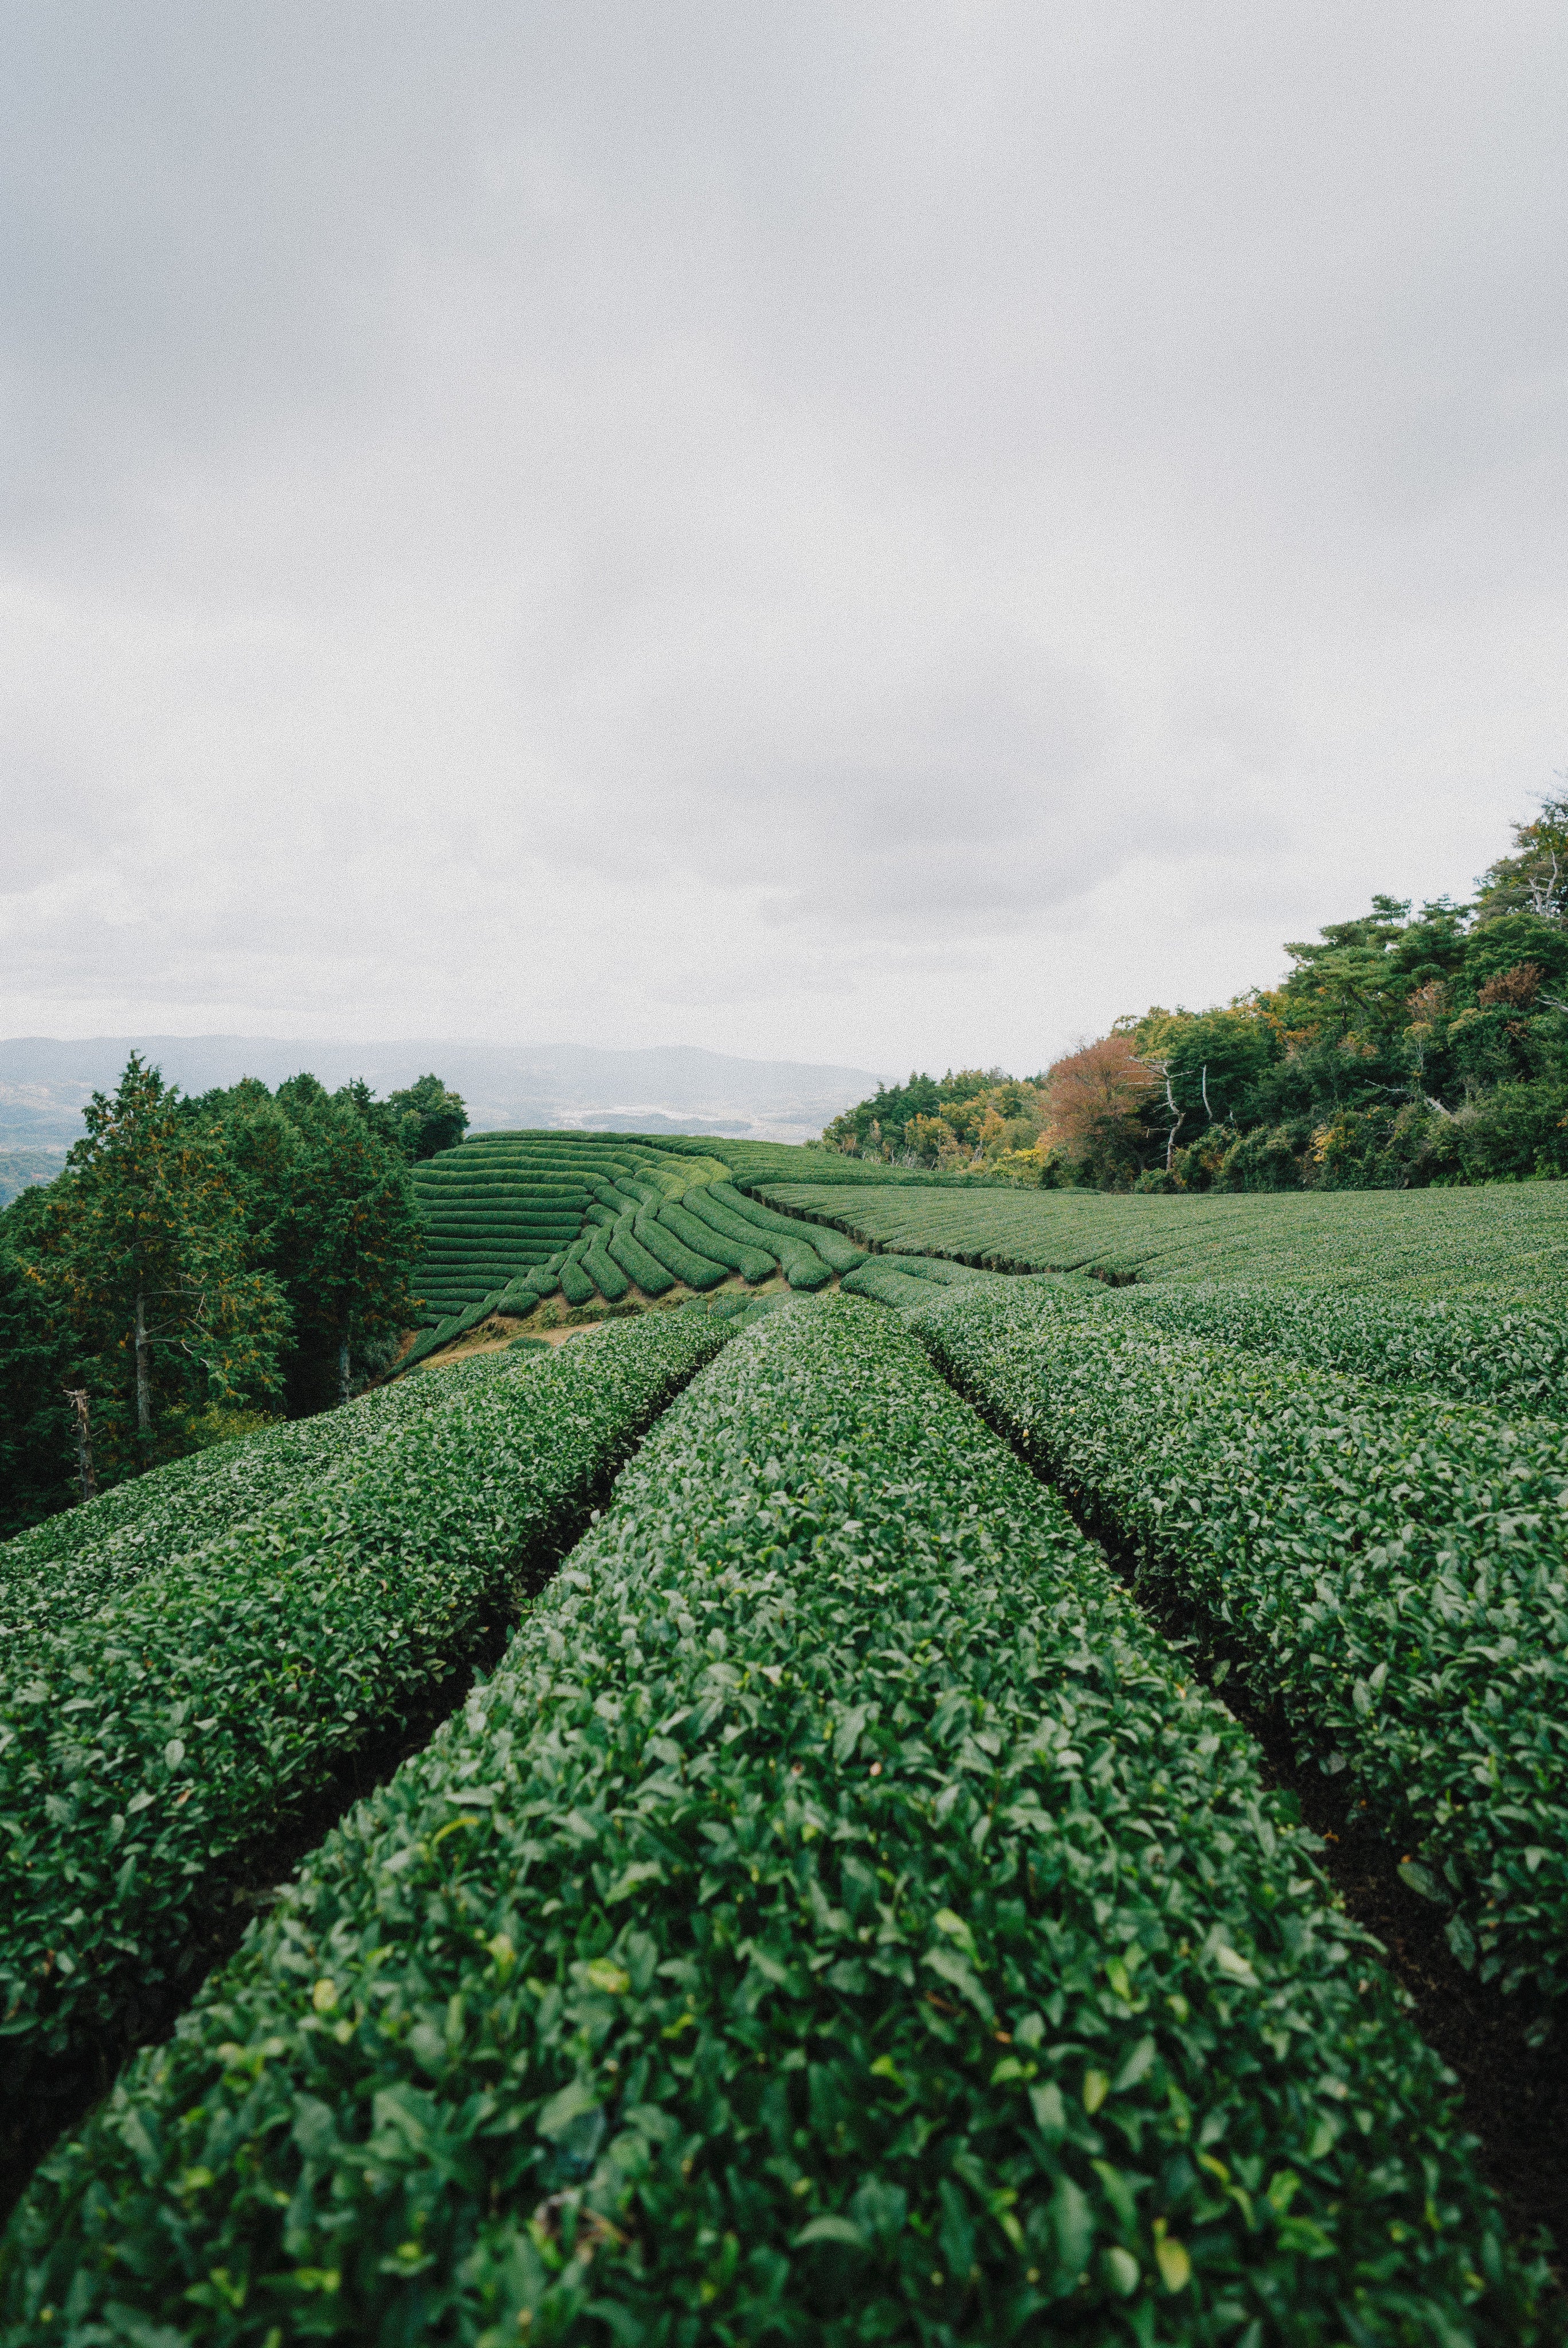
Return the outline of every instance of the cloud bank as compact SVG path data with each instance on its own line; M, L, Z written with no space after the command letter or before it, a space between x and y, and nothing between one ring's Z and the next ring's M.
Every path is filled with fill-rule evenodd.
M1387 891L1462 893L1564 752L1568 164L1558 118L1568 25L1546 5L616 5L136 8L87 3L67 13L6 7L0 88L0 1025L12 1034L162 1029L668 1045L887 1066L984 1060L1030 1069L1127 1008L1217 999L1280 968L1280 943Z

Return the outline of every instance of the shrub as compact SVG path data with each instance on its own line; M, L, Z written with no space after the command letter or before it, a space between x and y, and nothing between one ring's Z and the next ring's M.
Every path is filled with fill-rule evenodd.
M784 1240L795 1246L807 1245L830 1272L843 1272L853 1270L863 1259L865 1251L841 1233L825 1226L803 1224L725 1185L712 1185L713 1200L767 1234L770 1245ZM809 1279L791 1280L793 1287L816 1284Z
M628 1278L608 1253L605 1233L598 1232L590 1241L581 1258L582 1267L601 1296L613 1304L627 1297L630 1285Z
M694 1290L707 1291L720 1284L728 1275L728 1267L695 1251L662 1222L657 1210L645 1206L638 1210L633 1226L633 1234L645 1251L654 1257L671 1273Z
M760 1245L760 1234L753 1233L748 1241L728 1235L711 1214L703 1217L671 1200L659 1210L660 1223L675 1233L692 1251L737 1271L751 1283L768 1279L778 1268L776 1257ZM689 1201L701 1194L699 1190L685 1194Z
M19 2095L60 2061L116 2049L133 2009L197 1978L208 1961L202 1922L246 1862L358 1746L417 1712L579 1529L591 1499L658 1410L724 1338L722 1322L673 1315L611 1328L411 1417L355 1474L286 1495L240 1529L148 1574L94 1619L38 1640L0 1682L0 1964L1 2059L8 2092Z
M607 1251L627 1276L650 1296L663 1295L675 1284L673 1275L637 1241L632 1225L636 1210L625 1210L605 1242Z
M1568 1438L1555 1423L1508 1419L1480 1404L1440 1406L1277 1355L1247 1354L1167 1334L1112 1301L1083 1302L1062 1283L994 1283L957 1291L913 1323L937 1361L1029 1457L1130 1548L1142 1573L1194 1610L1263 1697L1278 1701L1302 1745L1346 1772L1377 1822L1413 1856L1409 1879L1450 1911L1449 1943L1460 1960L1510 1991L1528 1982L1546 2004L1568 1992L1568 1750L1554 1725L1568 1711L1568 1591L1561 1529L1568 1502Z
M466 1714L337 1831L165 2046L144 2054L82 2135L45 2164L5 2243L7 2340L66 2329L202 2343L282 2335L391 2341L1006 2340L1535 2342L1543 2275L1514 2260L1458 2129L1446 2076L1323 1885L1286 1804L1259 1783L1252 1744L1147 1629L1093 1550L929 1371L891 1318L830 1302L774 1315L679 1405Z

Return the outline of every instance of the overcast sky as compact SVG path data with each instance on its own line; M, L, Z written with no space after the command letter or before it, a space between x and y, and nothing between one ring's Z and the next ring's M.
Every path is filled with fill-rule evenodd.
M1362 909L1371 892L1462 895L1568 758L1568 12L1546 2L998 0L682 0L40 6L0 7L0 1033L239 1032L704 1045L886 1068L994 1061L1029 1071L1129 1009L1221 1000L1284 969L1283 942Z

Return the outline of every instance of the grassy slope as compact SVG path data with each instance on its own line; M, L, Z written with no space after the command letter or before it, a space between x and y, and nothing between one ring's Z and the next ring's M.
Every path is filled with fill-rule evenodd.
M1479 1291L1534 1300L1568 1283L1568 1185L1545 1184L1412 1191L1170 1197L877 1185L856 1189L851 1200L840 1185L774 1180L761 1183L763 1194L780 1207L826 1220L867 1242L896 1251L945 1254L1013 1270L1088 1271L1115 1278L1165 1282L1247 1281L1350 1289L1391 1288L1419 1295L1458 1295Z

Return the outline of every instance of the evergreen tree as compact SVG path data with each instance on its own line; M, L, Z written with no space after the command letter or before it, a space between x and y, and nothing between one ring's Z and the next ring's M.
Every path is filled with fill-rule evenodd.
M109 1476L134 1471L189 1447L192 1420L210 1408L244 1411L266 1406L281 1389L281 1354L288 1335L288 1308L277 1282L251 1263L250 1237L231 1168L216 1136L135 1052L113 1097L96 1093L84 1114L87 1136L70 1150L64 1173L40 1192L30 1214L24 1269L38 1284L56 1321L69 1329L94 1406Z
M1498 860L1479 880L1478 910L1483 922L1503 912L1524 911L1561 922L1568 919L1568 791L1544 796L1539 815L1514 827L1514 853Z
M281 1085L274 1096L254 1080L205 1098L200 1107L220 1127L250 1231L254 1261L275 1279L289 1303L293 1334L285 1366L288 1407L294 1416L344 1398L365 1372L378 1365L413 1312L408 1281L420 1252L421 1234L401 1138L404 1117L356 1083L331 1096L313 1076L302 1075Z
M27 1267L27 1228L40 1193L29 1190L0 1214L0 1539L67 1505L80 1488L71 1479L76 1459L72 1411L65 1395L77 1382L76 1350L69 1331L53 1312L41 1278Z
M433 1073L418 1078L411 1087L390 1094L387 1106L395 1118L397 1139L406 1159L415 1163L460 1143L469 1123L464 1101Z

